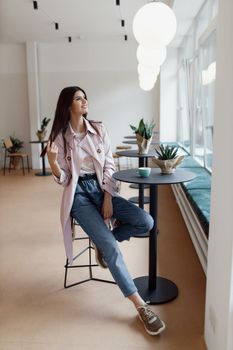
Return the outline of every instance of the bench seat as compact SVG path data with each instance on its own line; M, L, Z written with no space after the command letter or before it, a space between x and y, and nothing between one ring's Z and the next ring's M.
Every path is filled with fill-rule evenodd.
M181 168L185 168L185 170L190 171L196 174L196 178L191 181L182 183L182 187L186 195L186 196L197 215L199 219L204 232L208 239L209 226L210 210L211 188L211 174L204 168L194 159L190 156L186 156L180 166Z

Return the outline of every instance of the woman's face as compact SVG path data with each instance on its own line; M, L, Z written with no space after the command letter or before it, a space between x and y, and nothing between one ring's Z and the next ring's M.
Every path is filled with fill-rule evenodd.
M82 115L86 114L88 111L88 105L87 100L86 100L83 92L81 91L76 91L73 97L73 100L71 106L71 113L77 115L81 116Z

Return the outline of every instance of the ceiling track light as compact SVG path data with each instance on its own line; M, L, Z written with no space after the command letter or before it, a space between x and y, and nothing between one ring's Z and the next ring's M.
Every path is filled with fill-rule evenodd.
M58 30L59 29L59 25L56 21L55 23L55 30Z
M37 1L33 1L33 6L34 10L37 10L38 9L38 5Z
M126 35L124 35L124 40L127 41L128 40L128 36Z
M121 22L121 26L124 27L125 26L125 22L122 18Z
M71 36L68 36L68 42L72 42L72 40Z
M120 6L120 0L116 0L116 6Z

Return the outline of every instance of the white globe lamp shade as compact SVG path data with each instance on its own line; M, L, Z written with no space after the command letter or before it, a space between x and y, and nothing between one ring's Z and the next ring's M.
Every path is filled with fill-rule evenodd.
M139 78L139 82L155 83L157 79L158 75L152 75L154 76L150 75L139 75L138 78Z
M133 32L136 39L138 43L144 46L152 48L161 48L167 46L171 41L176 33L177 23L175 15L171 8L163 3L159 2L152 2L141 7L136 14L133 20Z
M144 81L140 80L142 81L139 81L139 85L142 90L147 91L152 90L154 86L156 81L152 82L144 80L146 81Z
M156 49L150 49L150 48L139 45L137 49L137 53L136 54L138 62L145 65L150 66L161 66L164 62L166 58L167 52L167 51L166 47L164 47Z
M157 75L140 75L138 76L139 82L146 82L150 83L148 82L154 83L157 79Z
M144 75L155 75L157 76L159 74L160 68L159 66L155 67L157 66L152 67L144 65L140 63L138 65L137 71L138 69L138 74L143 76Z

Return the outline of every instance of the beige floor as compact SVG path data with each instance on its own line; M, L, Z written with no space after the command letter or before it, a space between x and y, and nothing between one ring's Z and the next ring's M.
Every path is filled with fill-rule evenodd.
M1 274L0 297L0 350L58 350L62 349L99 350L140 350L144 349L169 350L205 350L203 337L205 278L177 205L169 187L159 188L159 207L158 266L159 274L176 282L179 288L179 297L171 303L151 307L166 321L167 329L163 334L157 337L152 337L145 333L132 304L125 299L115 285L91 281L69 289L63 289L64 265L65 258L59 220L59 206L62 190L53 182L52 177L37 177L32 174L24 176L13 173L4 177L0 174L0 215L1 219L0 250L0 270ZM147 275L148 247L148 239L133 239L129 242L121 244L123 254L133 277ZM122 195L127 196L136 195L136 190L130 189L126 184L122 186ZM84 277L86 272L77 269L72 271L72 280ZM110 278L109 273L96 267L96 276ZM77 243L80 247L85 243Z

